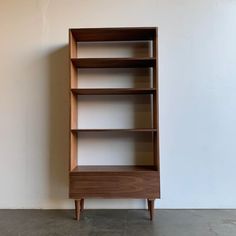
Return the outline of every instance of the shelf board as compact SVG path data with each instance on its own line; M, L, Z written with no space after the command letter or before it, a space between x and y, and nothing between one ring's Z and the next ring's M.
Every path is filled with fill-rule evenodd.
M125 27L121 28L80 28L70 29L71 32L76 42L85 42L104 41L129 41L150 40L154 40L155 37L157 33L157 28L153 27Z
M70 90L75 94L80 95L115 95L130 94L128 95L135 94L154 94L156 91L156 89L152 88L105 88L107 89L101 88L97 89L93 88L85 89L77 89L75 88Z
M154 67L156 63L155 64L156 60L155 58L72 58L71 60L74 66L78 68L143 68Z
M73 133L84 132L157 132L157 129L153 128L139 128L135 129L71 129L72 134Z
M155 166L125 166L107 165L93 165L89 166L76 166L71 172L71 173L86 172L138 172L156 171Z

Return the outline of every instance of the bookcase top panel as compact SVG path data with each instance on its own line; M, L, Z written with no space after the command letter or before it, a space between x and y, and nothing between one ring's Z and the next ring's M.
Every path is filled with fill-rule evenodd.
M156 38L157 32L157 28L153 27L130 27L126 28L78 28L70 29L70 30L76 42L85 42L104 41L132 41L149 40L153 40Z

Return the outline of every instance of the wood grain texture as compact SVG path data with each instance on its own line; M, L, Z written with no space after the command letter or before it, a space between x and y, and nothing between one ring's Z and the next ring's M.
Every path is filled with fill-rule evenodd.
M104 198L159 198L159 176L157 171L144 170L142 171L79 171L75 173L70 173L70 198L91 198L95 197Z
M77 135L76 133L71 133L70 136L70 146L69 155L70 155L69 162L69 171L72 171L77 165L77 152L78 148Z
M69 32L69 58L76 58L77 56L77 44L74 37L73 36L71 32ZM70 60L69 62L70 64L70 88L77 87L77 69Z
M78 68L143 68L154 67L155 65L155 58L72 58L71 60L74 66Z
M148 207L150 216L150 220L152 221L154 216L154 207L155 199L148 199Z
M84 198L96 197L107 198L143 198L148 199L148 205L151 221L153 217L154 200L160 197L160 190L159 139L158 80L158 35L157 28L151 27L146 27L136 28L133 27L129 28L106 28L74 29L69 29L70 53L70 103L71 107L70 116L70 153L69 194L70 198L76 199L76 216L78 220L80 216L80 209L83 209L84 202ZM78 134L81 132L149 132L152 134L153 150L153 165L149 166L77 166L77 148ZM77 103L78 95L101 95L141 94L150 95L150 106L152 103L152 128L122 129L78 129L77 119L78 109ZM153 84L152 88L140 88L84 89L78 89L78 68L150 68L153 73ZM84 42L109 41L140 41L138 40L152 41L152 57L142 58L80 58L77 54L77 42Z
M80 211L82 212L84 209L84 201L83 197L80 201Z
M79 95L123 95L128 94L126 95L139 94L153 94L157 91L156 90L155 88L117 88L110 88L88 89L82 88L84 89L78 89L74 88L76 89L71 89L72 93Z
M159 156L160 156L159 145L159 133L157 132L158 133L153 133L153 158L154 164L156 167L156 169L160 171ZM159 100L158 93L155 93L153 96L153 127L157 129L159 132ZM158 92L159 87L158 80L158 60L156 60L155 65L153 68L153 86ZM157 42L158 36L158 31L156 28L155 36L153 42L153 57L158 58L158 40Z
M69 170L72 170L77 164L77 150L78 146L77 141L77 134L73 133L70 133L69 142L70 146L69 153ZM77 96L75 95L70 91L69 93L70 99L70 116L69 120L70 124L69 125L70 129L78 127L77 126ZM70 75L69 84L69 88L77 87L77 76L78 70L76 69L70 59L69 63ZM76 57L77 55L77 45L76 41L71 32L69 32L69 57Z
M78 222L80 219L81 205L81 199L76 199L75 202L75 217Z
M86 28L74 29L70 29L70 31L74 37L77 42L84 42L105 41L130 41L149 40L153 40L155 36L155 32L156 28L152 27L142 27L136 28L132 27L128 27L126 28Z

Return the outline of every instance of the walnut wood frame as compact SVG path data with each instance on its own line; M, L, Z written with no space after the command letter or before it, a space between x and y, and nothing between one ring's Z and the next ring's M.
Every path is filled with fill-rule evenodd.
M84 208L84 198L141 198L146 199L151 221L153 219L154 205L154 200L160 197L160 179L159 156L159 130L158 107L158 53L157 28L147 27L142 28L95 28L69 29L70 85L70 141L69 164L69 197L75 200L75 216L78 221L80 217L80 213ZM153 149L153 165L149 166L77 166L78 132L148 132L152 135ZM84 95L93 95L97 94L115 95L133 94L138 95L147 94L152 97L152 101L150 105L152 106L152 128L122 129L78 129L77 120L78 107L77 106L77 96ZM133 89L129 88L125 89L118 88L106 89L78 89L77 84L78 68L141 68L139 67L153 68L153 88ZM109 41L142 41L152 41L152 56L147 58L77 58L77 42L84 42ZM114 188L114 181L116 184Z

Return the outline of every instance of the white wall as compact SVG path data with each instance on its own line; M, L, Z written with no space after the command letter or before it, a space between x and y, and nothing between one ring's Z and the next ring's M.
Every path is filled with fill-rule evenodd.
M68 138L68 71L67 60L68 28L83 27L159 26L160 104L161 160L161 181L162 199L156 202L157 208L236 208L235 178L236 152L235 146L236 134L236 56L236 2L232 0L198 0L193 1L183 0L148 0L129 1L125 0L115 1L69 0L65 1L29 0L17 1L1 0L0 5L0 53L1 57L0 72L0 208L68 208L73 207L72 201L67 199ZM92 208L144 208L144 200L89 200L85 206Z

